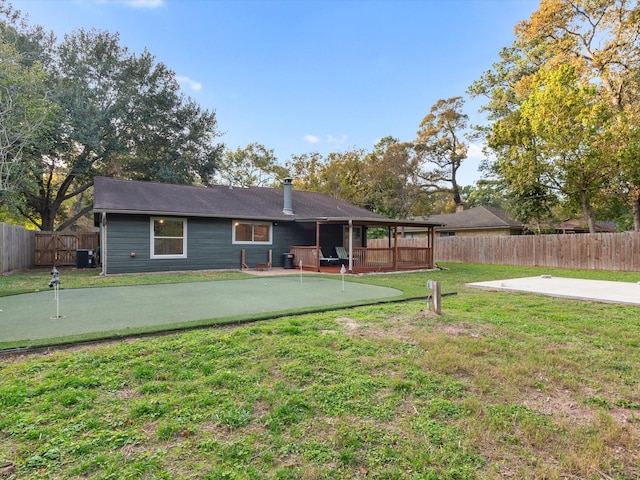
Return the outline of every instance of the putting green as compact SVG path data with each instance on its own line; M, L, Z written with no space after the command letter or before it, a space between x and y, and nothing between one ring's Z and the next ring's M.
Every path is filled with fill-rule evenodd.
M391 288L348 282L343 283L339 280L307 276L303 278L288 276L250 279L158 285L60 290L57 303L53 290L0 298L0 342L47 339L104 332L120 332L125 334L128 329L136 329L229 317L258 315L287 310L337 305L346 305L364 301L398 296L403 293Z

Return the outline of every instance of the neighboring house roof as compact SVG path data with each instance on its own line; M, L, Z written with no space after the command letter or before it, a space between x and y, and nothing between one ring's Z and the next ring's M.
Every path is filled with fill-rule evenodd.
M390 219L343 201L315 192L292 190L292 215L283 213L284 199L284 190L280 188L213 186L201 187L97 177L94 180L94 211L114 213L140 213L162 215L176 215L286 221L297 221L312 220L331 221L350 220L377 223L391 223ZM416 224L427 225L424 221Z
M442 227L436 228L436 230L443 230L500 229L508 229L521 230L524 228L523 224L509 218L505 211L499 208L479 206L451 214L445 214L431 215L427 217L423 217L424 220L443 225Z
M570 219L562 221L559 225L553 225L552 228L558 233L588 233L589 231L586 220L583 218L578 219ZM604 233L608 232L613 233L617 231L617 226L615 222L603 221L596 221L595 224L596 228L596 232L600 232Z

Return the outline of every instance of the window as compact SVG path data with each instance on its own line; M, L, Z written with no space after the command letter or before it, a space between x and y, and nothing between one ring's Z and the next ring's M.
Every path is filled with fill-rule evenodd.
M453 231L442 231L444 232L440 232L440 237L451 237L455 236L455 232Z
M363 247L362 236L362 226L352 226L353 230L352 237L353 243L353 247ZM343 246L348 248L349 244L349 226L343 226Z
M186 243L187 235L187 219L182 219L155 217L151 217L151 243L150 258L187 258L187 253Z
M233 224L233 235L232 242L235 244L250 244L254 243L265 244L272 244L272 223L263 223L240 221L235 221Z

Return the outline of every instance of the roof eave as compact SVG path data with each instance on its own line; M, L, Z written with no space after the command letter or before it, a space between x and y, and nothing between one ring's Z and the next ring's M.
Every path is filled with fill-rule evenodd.
M443 225L435 223L410 221L395 219L385 219L365 217L350 216L342 217L297 217L294 215L270 216L266 216L223 214L213 214L186 212L166 211L133 210L101 208L94 208L94 213L137 215L168 216L184 217L217 218L248 220L273 221L285 222L284 221L305 223L306 222L340 223L351 222L355 224L366 225L417 227L435 228Z

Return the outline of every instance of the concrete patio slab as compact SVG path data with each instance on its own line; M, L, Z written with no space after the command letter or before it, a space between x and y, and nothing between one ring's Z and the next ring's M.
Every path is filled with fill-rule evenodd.
M640 283L635 283L555 277L548 275L543 275L536 277L531 277L469 283L468 287L502 291L509 291L534 293L557 297L609 303L613 303L633 305L640 305Z

